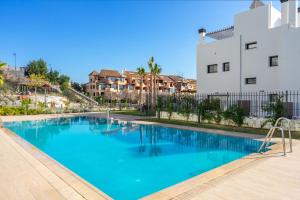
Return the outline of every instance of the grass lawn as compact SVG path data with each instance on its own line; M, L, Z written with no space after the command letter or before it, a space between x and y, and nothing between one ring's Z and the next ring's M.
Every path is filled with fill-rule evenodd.
M146 119L141 119L141 121L157 122L161 123L179 125L183 126L196 127L210 129L222 130L226 131L235 132L247 133L252 134L266 135L268 131L268 129L253 128L243 127L239 127L223 125L213 124L204 123L198 124L197 122L181 120L174 120L162 119L152 118L148 118ZM300 131L292 131L292 137L295 139L300 139ZM276 133L275 136L277 137L281 137L280 133ZM288 137L287 131L286 133L286 137Z

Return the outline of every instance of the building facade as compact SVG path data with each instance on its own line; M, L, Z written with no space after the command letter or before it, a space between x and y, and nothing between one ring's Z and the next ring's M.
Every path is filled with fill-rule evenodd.
M130 95L130 98L137 98L141 87L142 89L142 93L146 94L150 90L151 84L151 76L148 72L143 78L143 83L141 83L141 78L137 72L131 71L123 71L120 73L115 70L110 70L104 69L99 72L94 71L89 74L89 81L86 85L86 91L91 97L95 98L99 96L118 97L122 98L126 98L126 96ZM192 79L185 79L181 77L176 76L160 75L156 75L156 87L159 94L163 94L186 93L196 93L196 80Z
M281 10L279 11L270 4L264 5L260 0L254 0L249 10L235 15L234 18L234 25L223 29L206 33L205 28L199 29L199 42L197 46L197 93L214 93L237 92L284 90L300 90L300 79L298 78L300 73L300 17L298 5L298 1L294 0L281 0ZM209 37L212 41L207 41L207 37Z

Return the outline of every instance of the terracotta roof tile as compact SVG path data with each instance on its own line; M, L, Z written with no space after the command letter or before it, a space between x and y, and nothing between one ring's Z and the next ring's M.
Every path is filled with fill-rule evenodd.
M182 82L183 78L184 77L174 75L170 75L169 78L173 80L175 82Z
M114 70L108 70L104 69L100 71L99 76L102 77L121 77L121 75L118 71Z
M168 76L164 75L160 75L159 78L160 79L164 81L165 82L173 82L173 80Z
M99 74L95 71L92 71L89 75L89 76L91 75L95 75Z

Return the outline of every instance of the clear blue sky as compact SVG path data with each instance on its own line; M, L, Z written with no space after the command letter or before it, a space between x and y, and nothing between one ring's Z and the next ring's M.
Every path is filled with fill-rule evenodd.
M43 58L55 69L69 76L74 80L80 82L86 82L88 73L103 68L123 69L134 70L141 65L146 66L149 57L153 55L163 69L163 74L172 74L183 75L187 77L196 78L196 46L198 39L197 29L204 27L209 31L232 25L234 14L248 9L251 1L158 1L131 1L69 0L0 0L1 9L0 16L1 27L0 40L0 60L4 61L11 65L14 65L13 51L17 53L17 66L24 66L32 59ZM278 0L274 3L279 6Z

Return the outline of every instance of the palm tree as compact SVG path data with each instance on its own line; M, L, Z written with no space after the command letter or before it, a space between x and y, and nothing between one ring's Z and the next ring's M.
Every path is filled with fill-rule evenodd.
M155 62L153 70L154 80L154 105L156 105L156 102L158 90L157 83L156 83L158 75L160 74L162 70L160 66L156 63Z
M145 68L141 66L142 67L137 68L138 75L140 76L140 87L139 102L140 106L142 106L142 94L143 86L144 78L146 74L145 72Z
M153 78L154 66L155 62L154 61L154 57L150 57L149 62L148 60L148 65L150 73L150 84L149 91L150 99L151 109L153 109L153 96L154 98L153 93Z
M0 77L0 85L1 87L4 83L4 78L1 72ZM0 61L0 69L7 65L7 64Z

